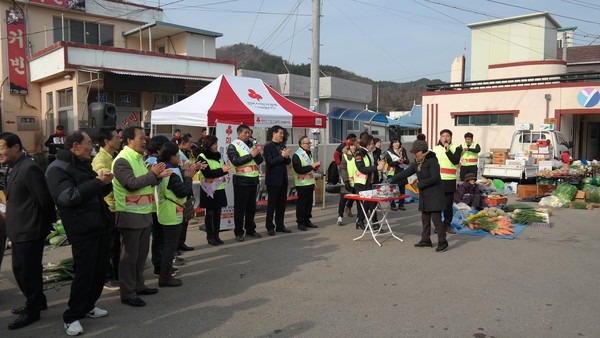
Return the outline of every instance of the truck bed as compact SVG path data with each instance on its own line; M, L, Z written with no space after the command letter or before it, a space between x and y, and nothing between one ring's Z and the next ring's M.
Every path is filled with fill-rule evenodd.
M516 180L533 178L535 173L539 170L537 166L521 165L511 165L489 164L485 164L484 169L482 175L487 178L487 177L500 178L500 179L505 178L516 179Z

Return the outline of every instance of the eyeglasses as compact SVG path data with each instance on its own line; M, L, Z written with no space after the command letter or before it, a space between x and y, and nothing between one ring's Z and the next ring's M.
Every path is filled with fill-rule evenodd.
M303 142L303 144L308 144L309 145L313 143L311 142Z

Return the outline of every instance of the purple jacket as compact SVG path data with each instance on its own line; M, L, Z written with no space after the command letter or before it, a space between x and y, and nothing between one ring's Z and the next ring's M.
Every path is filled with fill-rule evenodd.
M458 203L463 202L467 204L469 204L472 199L473 198L465 197L466 194L473 195L479 195L481 194L477 185L478 184L471 185L467 180L460 185L458 187L454 194L454 203Z

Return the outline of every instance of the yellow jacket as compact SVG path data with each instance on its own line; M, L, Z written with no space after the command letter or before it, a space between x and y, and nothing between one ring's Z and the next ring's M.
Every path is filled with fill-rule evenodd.
M94 158L92 162L92 166L93 170L97 173L101 170L105 172L111 172L111 168L113 160L113 155L109 154L104 148L100 148L99 152ZM110 211L115 212L116 210L115 205L114 192L111 193L104 197L105 200L108 205Z

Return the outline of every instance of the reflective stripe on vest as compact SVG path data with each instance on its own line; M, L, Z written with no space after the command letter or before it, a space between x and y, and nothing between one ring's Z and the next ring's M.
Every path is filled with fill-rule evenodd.
M306 174L298 174L294 169L292 165L292 169L294 177L294 183L296 187L303 186L309 186L315 184L315 179L312 171ZM300 148L294 153L299 157L302 166L310 166L309 161L312 162L312 158L308 155L304 149Z
M442 180L456 180L457 176L456 174L457 170L457 165L454 165L449 159L446 154L446 151L444 147L440 145L438 145L433 148L433 150L438 158L439 163L440 167L440 175ZM451 143L449 146L450 151L453 153L455 152L457 147Z
M368 176L368 174L364 174L359 171L357 167L354 176L354 184L359 184L366 185ZM370 160L367 154L363 158L366 167L370 166Z
M249 177L259 177L259 168L253 158L252 160L244 165L240 166L236 166L232 164L234 171L234 175ZM240 157L248 155L242 148L232 143L236 149Z
M199 175L200 179L205 181L207 183L212 183L216 181L221 180L222 182L216 190L221 190L225 189L226 185L226 180L223 178L227 175L217 178L206 178L202 173L200 170ZM213 159L207 159L207 158L203 152L200 156L201 157L206 161L208 165L211 170L215 170L221 168L222 168L223 164L221 161L211 160Z
M183 206L186 202L186 198L178 198L172 191L167 188L171 177L170 176L163 179L159 185L157 216L159 223L166 226L171 225L177 225L182 223L184 210ZM173 168L173 172L178 175L183 182L183 178L179 168ZM174 203L173 201L177 202L178 204Z
M463 149L470 148L474 148L478 145L476 144L478 143L472 142L473 143L469 146L465 143L462 144L463 151L461 155L461 165L464 166L472 166L477 165L478 159L478 154L470 151L466 151Z
M113 188L115 199L115 210L121 212L127 212L141 214L148 214L152 213L155 206L154 188L150 186L147 186L135 191L129 191L123 187L119 181L115 178L113 178ZM111 169L114 173L114 165L116 161L122 158L128 162L132 169L134 177L137 178L147 174L149 172L142 159L142 155L127 146L125 146L112 163Z

